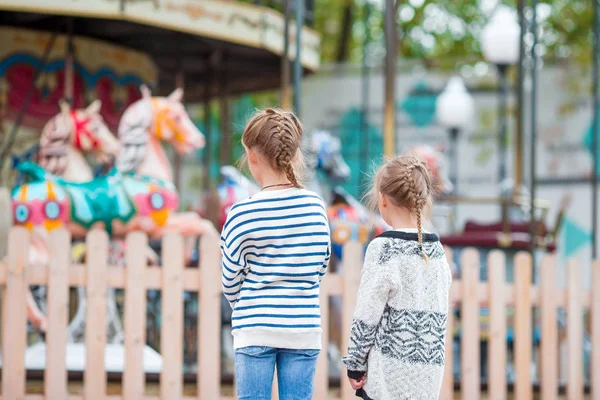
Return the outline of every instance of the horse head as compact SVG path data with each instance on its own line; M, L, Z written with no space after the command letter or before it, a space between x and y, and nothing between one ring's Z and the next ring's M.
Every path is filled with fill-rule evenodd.
M86 108L73 110L67 102L60 102L61 112L47 122L42 131L40 142L39 157L40 164L49 171L57 175L62 175L67 166L67 155L69 146L79 151L87 153L95 153L98 161L104 164L111 163L119 153L120 145L118 141L108 128L100 114L101 102L97 99Z
M322 170L330 180L336 183L347 181L351 173L350 168L342 156L341 151L341 143L340 139L334 136L329 131L315 131L310 135L311 139L310 148L316 155L316 169Z
M427 145L419 144L406 149L405 154L415 156L426 164L432 175L435 184L441 194L450 194L453 190L453 185L449 178L444 155L441 148L437 148Z
M143 100L150 101L153 113L152 132L158 140L164 141L171 144L179 154L188 154L196 150L203 148L205 144L205 137L191 120L182 103L183 95L183 91L180 87L166 97L151 97L150 91L145 85L141 88Z

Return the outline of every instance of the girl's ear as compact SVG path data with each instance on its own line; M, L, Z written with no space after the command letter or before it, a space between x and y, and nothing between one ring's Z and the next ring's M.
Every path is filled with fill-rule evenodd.
M380 199L380 202L383 208L387 207L388 203L386 196L385 196L380 192L378 192L378 195Z
M246 150L248 161L251 164L256 164L258 161L258 155L253 151L249 149L246 149Z

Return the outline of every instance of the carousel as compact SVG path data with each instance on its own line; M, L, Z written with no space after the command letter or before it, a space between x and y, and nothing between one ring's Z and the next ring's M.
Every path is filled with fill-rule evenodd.
M218 98L222 116L229 115L228 96L283 86L289 94L291 59L294 55L294 81L298 84L302 75L314 71L319 65L319 36L304 24L304 7L295 10L296 24L290 20L291 9L283 14L264 6L232 2L177 0L139 1L83 1L72 3L51 3L35 0L0 0L0 30L4 41L0 51L0 115L3 140L0 149L0 183L11 190L13 223L31 230L30 264L48 265L48 232L66 226L73 236L72 262L82 262L85 255L85 235L90 229L103 228L111 235L109 266L125 267L123 236L136 229L147 233L151 239L160 239L166 232L175 231L186 237L186 252L191 263L197 256L197 237L219 234L213 223L194 212L180 212L181 177L178 162L186 155L200 157L200 151L209 144L185 108L183 102L208 104ZM45 287L33 287L26 306L31 331L25 369L33 372L45 369ZM123 331L118 290L108 292L106 368L109 373L122 373L124 364ZM74 295L76 307L71 308L68 331L67 371L82 372L85 362L83 339L85 319L85 290L80 287ZM151 375L160 372L162 357L149 345L144 349L144 370ZM148 265L159 264L161 247L151 245L146 249ZM209 152L204 152L202 160L205 168L211 163ZM150 343L154 329L150 327L147 337ZM3 238L9 227L0 227ZM156 303L150 294L149 307ZM154 315L158 325L161 316Z

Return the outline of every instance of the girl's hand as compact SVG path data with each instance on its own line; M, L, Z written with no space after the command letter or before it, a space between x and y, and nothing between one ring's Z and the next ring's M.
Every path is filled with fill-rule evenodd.
M362 388L363 387L366 380L366 375L358 380L352 379L353 378L348 378L353 390L358 390Z

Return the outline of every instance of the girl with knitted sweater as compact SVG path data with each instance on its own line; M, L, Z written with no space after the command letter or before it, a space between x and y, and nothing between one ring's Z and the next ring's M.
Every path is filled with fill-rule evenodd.
M446 325L451 274L444 251L437 235L422 231L422 217L425 209L431 205L434 188L430 174L425 164L412 156L399 156L383 165L377 173L371 195L372 201L386 222L393 230L383 233L371 242L366 253L347 355L344 359L350 383L361 399L382 400L433 400L439 398L444 366Z

